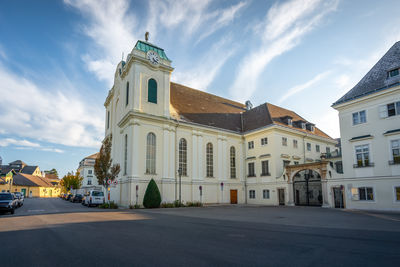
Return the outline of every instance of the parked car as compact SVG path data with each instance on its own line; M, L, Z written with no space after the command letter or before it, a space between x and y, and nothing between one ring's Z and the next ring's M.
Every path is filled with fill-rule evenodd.
M68 194L65 199L65 200L69 201L72 196L72 194Z
M82 201L83 195L81 194L77 194L75 195L70 199L72 199L71 202L76 203L74 202L81 203Z
M16 198L18 207L21 207L24 203L24 195L20 192L14 192L14 194Z
M85 200L84 205L93 206L97 206L105 203L105 199L104 194L102 191L92 190L90 192L89 190L85 196Z
M0 210L3 211L9 212L13 215L18 204L17 203L16 197L11 193L0 193Z

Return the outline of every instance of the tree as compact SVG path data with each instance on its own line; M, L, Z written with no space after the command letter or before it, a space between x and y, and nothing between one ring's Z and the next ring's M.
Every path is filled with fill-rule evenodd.
M107 180L114 181L118 175L120 171L120 165L116 164L112 165L111 150L112 142L112 134L104 140L102 145L98 156L95 161L94 172L98 180L98 184L103 186L107 190L109 186Z
M54 168L50 170L45 170L45 172L44 170L45 174L50 174L55 175L58 179L58 173L56 169Z
M151 179L148 185L144 196L143 203L144 207L147 208L156 208L160 207L161 199L161 197L160 192L156 183L154 180L155 179Z
M80 172L76 172L76 174L75 174L72 172L64 176L60 182L61 187L62 185L63 192L67 192L72 186L72 189L77 189L81 188L82 184L83 177L80 174Z

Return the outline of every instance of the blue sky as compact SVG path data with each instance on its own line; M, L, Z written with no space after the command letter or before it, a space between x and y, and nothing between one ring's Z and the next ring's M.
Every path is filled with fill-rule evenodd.
M75 171L81 159L99 150L104 133L104 100L112 84L114 71L123 54L129 53L138 39L143 39L146 31L150 31L150 42L164 48L175 69L171 79L179 83L242 102L250 99L254 105L270 102L295 111L334 137L339 137L338 113L329 106L355 85L376 62L400 37L399 1L349 0L298 0L276 1L247 0L211 1L204 0L154 1L103 0L27 1L0 1L0 155L5 163L20 159L32 165L39 165L42 170L57 168L62 175L69 171Z

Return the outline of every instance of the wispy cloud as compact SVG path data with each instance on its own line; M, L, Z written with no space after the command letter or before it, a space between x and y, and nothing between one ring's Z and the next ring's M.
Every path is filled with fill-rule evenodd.
M290 50L300 43L302 37L317 27L325 16L336 9L338 2L337 0L322 1L320 0L292 0L287 2L273 5L269 10L263 22L254 29L261 30L262 38L259 48L255 50L243 60L237 72L237 76L230 90L232 97L237 100L243 101L249 99L257 87L257 81L259 77L271 60Z
M209 52L198 62L194 68L185 69L184 73L178 70L173 74L172 80L186 85L200 90L206 90L209 85L213 80L227 60L230 59L236 50L236 46L232 46L229 50L224 49L226 45L231 43L231 37L225 37L211 47ZM225 56L216 61L214 56L222 53L223 51Z
M93 147L99 147L101 138L103 134L103 112L101 107L94 107L86 103L79 95L73 94L62 88L50 84L51 91L45 88L41 88L31 81L23 77L11 73L0 65L0 78L1 82L0 93L0 106L8 108L0 108L0 120L8 135L16 136L22 138L28 138L32 140L43 141L70 146ZM10 144L17 142L10 139L3 142ZM28 141L17 141L21 144L29 145Z
M101 80L106 81L110 87L113 83L113 79L116 65L121 59L122 53L130 52L136 40L134 29L138 27L136 17L128 12L129 4L128 0L115 0L111 1L101 0L97 1L93 0L64 0L65 4L76 9L84 15L88 24L80 25L83 33L92 39L94 44L90 51L82 56L83 61L87 64L88 70L92 72Z
M34 143L25 139L19 140L18 140L11 138L6 138L4 139L0 139L0 146L5 147L11 145L19 146L24 147L40 147L40 144L36 143Z
M280 104L290 97L303 91L311 87L328 76L331 72L332 71L326 71L324 72L319 74L310 80L302 84L298 85L295 86L289 89L278 101L279 105Z

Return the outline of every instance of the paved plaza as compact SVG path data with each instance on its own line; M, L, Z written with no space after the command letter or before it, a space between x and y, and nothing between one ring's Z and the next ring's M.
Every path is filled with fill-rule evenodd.
M114 210L106 211L95 208L88 208L76 203L67 202L60 199L26 199L23 207L17 210L14 215L0 215L0 238L6 246L2 247L2 266L69 266L73 265L100 266L378 266L397 266L400 259L400 214L390 213L339 210L310 207L222 206L211 206L199 208L192 208L141 210Z

